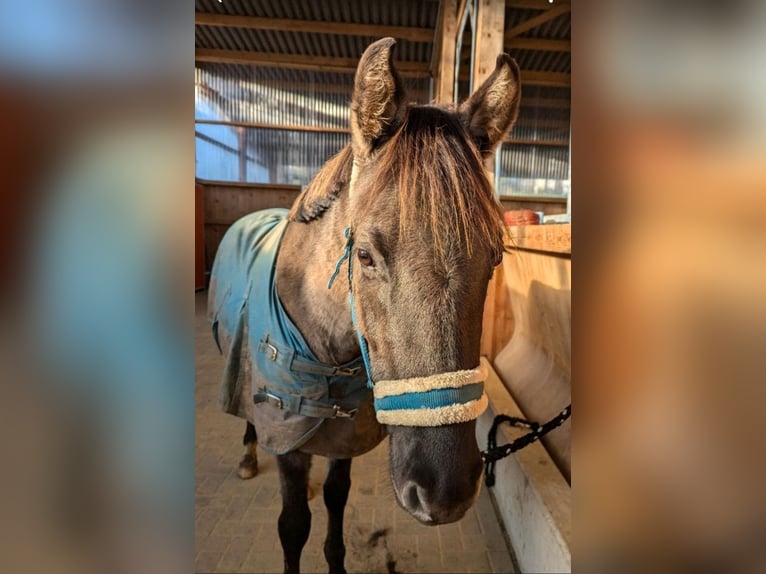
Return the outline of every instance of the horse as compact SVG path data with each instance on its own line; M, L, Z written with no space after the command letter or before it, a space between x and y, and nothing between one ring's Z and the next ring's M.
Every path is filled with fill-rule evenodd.
M482 313L489 280L503 253L503 215L483 164L516 121L521 93L519 68L511 57L501 53L489 78L460 106L407 104L404 87L393 62L395 39L384 38L368 46L358 63L350 108L350 142L321 168L290 209L255 212L234 223L221 241L211 276L208 308L215 337L226 359L220 402L225 411L248 419L244 440L246 451L238 472L243 479L257 474L256 444L276 455L283 503L277 526L287 573L297 573L311 524L307 490L310 464L314 454L330 459L322 496L329 516L324 552L331 573L344 573L343 515L349 492L351 459L372 449L388 435L390 476L397 503L422 524L433 525L458 521L478 498L483 465L475 436L475 420L488 405L479 364Z

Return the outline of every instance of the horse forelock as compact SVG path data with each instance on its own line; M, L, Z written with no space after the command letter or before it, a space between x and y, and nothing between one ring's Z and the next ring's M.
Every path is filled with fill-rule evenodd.
M437 256L444 257L450 245L456 240L466 245L469 252L477 244L498 250L502 249L503 228L502 209L495 199L480 153L453 110L432 106L411 106L399 128L377 151L377 156L365 178L369 186L357 195L356 217L365 217L370 209L390 199L391 189L395 192L401 237L409 228L429 226ZM351 183L354 159L350 143L323 166L292 207L289 219L306 223L319 219Z
M382 196L394 189L398 201L400 236L404 236L407 228L422 228L427 225L431 232L437 256L444 258L455 239L466 245L469 254L474 245L483 245L490 249L501 250L504 230L501 207L496 201L479 151L472 143L459 119L450 110L432 106L413 106L409 110L402 125L382 148L369 188L364 193L364 211L383 200Z

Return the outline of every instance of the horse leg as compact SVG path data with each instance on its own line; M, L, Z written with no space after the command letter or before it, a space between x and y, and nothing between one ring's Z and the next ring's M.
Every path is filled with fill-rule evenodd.
M329 566L329 574L345 574L344 560L345 556L345 547L343 539L343 524L344 512L348 497L351 482L350 477L351 459L332 459L329 464L329 469L323 488L324 500L328 513L328 528L324 546L324 554Z
M298 574L300 570L300 558L302 550L309 536L311 524L311 513L308 505L307 492L309 473L311 462L311 455L299 452L291 452L277 457L280 479L282 502L282 510L278 520L278 531L284 554L285 574Z
M246 431L242 441L246 449L245 454L239 464L237 473L240 478L244 480L252 478L256 476L258 471L257 452L257 436L255 428L253 424L247 421Z

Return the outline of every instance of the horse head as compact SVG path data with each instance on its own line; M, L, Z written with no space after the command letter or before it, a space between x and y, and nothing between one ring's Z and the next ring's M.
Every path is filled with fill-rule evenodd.
M459 520L477 497L482 466L475 436L475 419L487 404L478 373L484 300L493 269L502 260L502 216L483 164L510 129L517 115L520 96L519 69L508 55L498 57L495 70L470 98L459 106L416 106L407 104L403 84L393 64L394 39L386 38L371 45L364 53L356 73L351 113L353 163L346 217L350 227L349 275L352 306L361 343L368 355L370 376L375 385L377 420L387 425L390 438L390 474L398 503L421 522L431 525Z

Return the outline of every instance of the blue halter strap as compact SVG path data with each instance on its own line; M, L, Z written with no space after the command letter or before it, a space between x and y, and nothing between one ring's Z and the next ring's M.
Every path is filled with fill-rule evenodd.
M483 386L485 376L478 368L407 379L373 382L367 341L359 328L353 293L353 260L352 255L354 239L352 227L345 227L344 234L346 239L343 251L328 282L327 289L331 288L344 262L348 262L349 302L353 327L356 333L368 379L367 384L373 391L376 416L381 424L413 426L438 426L474 420L486 409L488 402Z
M334 270L328 282L327 288L330 289L334 281L339 274L342 264L348 260L349 301L353 327L357 336L363 361L368 379L368 387L373 388L372 374L367 342L359 329L354 301L352 285L353 275L353 262L351 258L353 246L353 233L351 227L347 227L343 230L346 241L343 253L337 262Z

